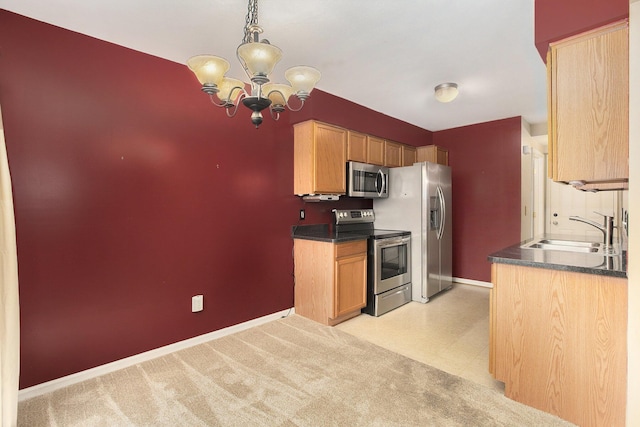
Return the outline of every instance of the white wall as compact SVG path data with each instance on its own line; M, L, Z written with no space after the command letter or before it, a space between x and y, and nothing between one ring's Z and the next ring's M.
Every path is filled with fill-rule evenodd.
M640 131L640 100L640 0L630 0L630 98L630 128L629 167L630 171L628 197L629 211L631 219L628 253L628 283L629 289L628 312L628 372L627 379L628 385L626 426L640 426L640 296Z
M534 189L532 180L533 174L533 139L530 133L530 128L527 122L521 118L522 127L521 125L521 240L526 240L533 237L533 220L532 216L533 208L533 193Z
M546 173L544 154L547 150L547 128L546 123L531 125L521 118L521 240L526 240L544 233L545 201ZM538 159L540 167L536 169L536 159ZM542 135L534 133L542 131Z

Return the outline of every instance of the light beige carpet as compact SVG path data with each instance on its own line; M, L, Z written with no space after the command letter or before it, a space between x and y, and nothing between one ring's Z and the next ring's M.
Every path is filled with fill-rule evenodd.
M298 426L553 426L572 425L557 418L510 400L492 390L412 360L342 332L295 315L187 349L32 399L21 402L19 406L19 426Z

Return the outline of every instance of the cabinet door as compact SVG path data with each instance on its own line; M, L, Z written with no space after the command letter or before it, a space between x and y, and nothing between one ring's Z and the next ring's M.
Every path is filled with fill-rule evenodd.
M367 163L381 166L384 165L384 141L383 139L371 136L367 136L368 144Z
M367 257L366 249L367 251L366 241L361 241L336 244L333 314L332 318L336 318L363 308L366 304Z
M346 145L347 133L345 129L339 128L324 124L319 123L316 125L315 146L315 183L314 187L315 193L336 194L344 194L346 190Z
M294 125L294 194L300 195L309 194L345 194L346 180L346 172L345 168L346 158L347 130L315 121L308 121Z
M336 271L334 311L334 318L335 318L362 308L366 305L366 254L354 256L336 260Z
M385 154L384 165L388 167L397 167L402 166L402 148L401 144L395 142L389 141L385 141Z
M427 146L417 147L417 162L428 162L440 164L448 166L449 165L448 156L448 150L434 145Z
M627 368L627 279L572 272L495 263L492 269L492 279L490 327L490 367L496 379L505 383L505 396L525 404L548 412L581 426L603 426L624 425L625 413Z
M614 24L550 45L550 54L548 58L549 101L549 175L553 180L566 182L575 181L595 182L602 181L628 181L628 87L628 24L624 22Z
M408 146L403 144L402 149L402 166L410 166L417 162L417 151L415 147Z
M436 158L436 163L448 166L449 164L449 155L448 150L446 150L440 147L437 147Z
M355 161L365 163L367 162L367 135L360 133L352 131L348 131L347 154L347 161Z

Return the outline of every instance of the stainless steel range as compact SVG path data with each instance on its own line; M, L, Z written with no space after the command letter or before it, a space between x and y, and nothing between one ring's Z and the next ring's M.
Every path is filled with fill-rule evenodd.
M368 248L367 269L367 306L361 311L374 316L379 316L400 306L410 301L412 292L411 279L411 233L407 231L374 229L373 223L375 218L373 209L334 210L335 230L339 235L349 234L366 235Z

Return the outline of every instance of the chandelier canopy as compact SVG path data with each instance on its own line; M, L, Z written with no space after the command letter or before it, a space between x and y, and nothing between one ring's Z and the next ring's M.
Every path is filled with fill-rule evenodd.
M202 86L202 91L208 94L214 105L225 108L229 117L235 116L240 101L252 111L251 120L257 129L263 120L262 110L269 108L273 119L278 120L279 114L287 108L292 111L299 111L322 75L315 68L307 66L295 66L286 70L285 77L291 85L270 83L269 76L282 56L282 51L265 39L260 40L259 35L264 31L258 24L258 0L249 0L243 41L237 49L237 57L250 80L250 90L246 91L246 84L242 81L224 76L230 67L229 62L221 57L210 55L198 55L190 58L186 63L194 73ZM299 99L297 107L292 107L288 102L293 94Z

